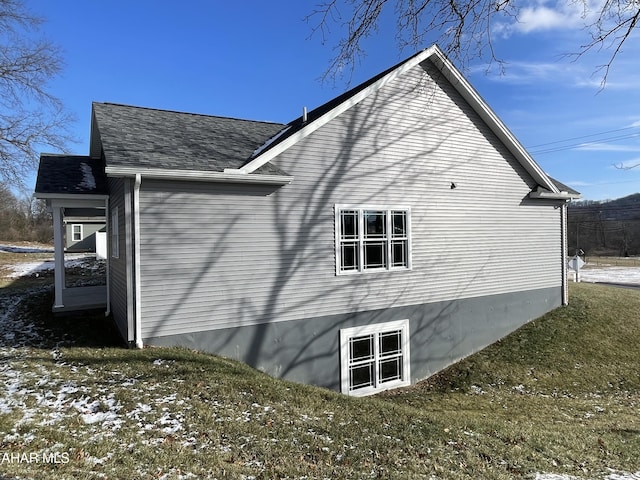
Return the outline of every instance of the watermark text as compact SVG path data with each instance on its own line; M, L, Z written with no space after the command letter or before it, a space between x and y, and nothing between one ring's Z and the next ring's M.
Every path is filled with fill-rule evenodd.
M65 452L39 453L41 452L0 452L0 465L17 464L67 464L70 460L69 453Z

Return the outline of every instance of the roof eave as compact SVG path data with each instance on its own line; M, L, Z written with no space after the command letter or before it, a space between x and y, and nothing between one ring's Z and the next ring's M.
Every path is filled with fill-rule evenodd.
M580 199L582 196L578 193L567 192L567 191L552 192L542 187L538 187L535 191L530 192L529 197L533 199L560 200L568 201L573 200Z
M103 200L109 198L109 194L102 194L80 193L45 193L36 191L33 195L35 198L42 199L58 199L81 200Z
M285 185L291 183L294 177L282 175L233 173L227 170L223 172L206 171L147 168L116 166L106 166L105 173L110 177L134 177L138 174L147 179L176 180L207 182L236 183L252 184Z

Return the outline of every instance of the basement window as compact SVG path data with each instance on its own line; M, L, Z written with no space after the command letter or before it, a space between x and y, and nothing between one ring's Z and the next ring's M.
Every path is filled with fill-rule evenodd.
M410 381L409 330L409 320L400 320L386 323L344 329L340 330L341 372L341 391L345 394L355 396L364 396L399 387L409 385Z
M411 269L410 209L405 207L397 208L365 207L352 207L335 205L335 216L336 274L360 273L374 271L404 269Z

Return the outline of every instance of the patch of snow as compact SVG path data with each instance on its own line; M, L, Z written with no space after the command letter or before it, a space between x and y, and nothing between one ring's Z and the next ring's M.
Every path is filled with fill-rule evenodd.
M173 418L172 419L172 415L167 412L156 422L163 427L161 431L167 435L172 435L183 429L183 427L181 419Z
M522 384L518 384L520 385L515 386L512 388L515 392L523 394L526 393L526 389L524 385Z
M82 181L79 185L82 187L89 189L96 189L96 182L91 167L83 161L80 165L82 172L83 177Z
M594 268L585 268L580 270L580 279L584 282L600 282L626 284L640 285L640 267L614 267ZM574 275L570 273L569 277L572 281L574 279Z
M611 473L605 477L605 480L640 480L640 471L634 473L624 472L617 472L610 469Z
M640 480L640 471L634 473L628 472L622 472L616 471L609 469L610 473L603 478L603 480ZM537 473L534 480L579 480L579 478L574 476L561 474L547 473Z
M54 249L47 247L37 247L35 246L29 247L12 245L0 244L0 252L9 253L54 253Z
M7 266L13 270L13 273L10 273L8 277L13 279L26 276L37 275L41 272L50 271L54 270L55 266L55 262L52 258L51 260L45 260L21 263ZM77 267L81 268L88 267L86 262L95 259L95 254L91 253L82 253L78 254L65 254L65 268L70 268Z
M157 476L158 480L186 480L196 478L198 477L196 475L189 472L184 474L179 471L181 470L172 470L158 477Z
M114 454L113 452L108 452L105 457L99 458L91 456L89 456L85 458L85 462L94 465L103 464L112 458L113 458Z
M473 394L481 395L485 393L481 387L477 385L471 385L470 389Z
M175 363L175 360L167 360L161 359L157 359L153 361L153 364L156 366L161 366L163 365L168 366L171 364Z
M101 412L91 413L81 415L81 418L85 424L104 423L109 421L111 422L117 419L117 415L114 412L109 411L105 412Z
M575 476L557 474L549 473L537 473L535 477L535 480L579 480L578 477L573 477Z

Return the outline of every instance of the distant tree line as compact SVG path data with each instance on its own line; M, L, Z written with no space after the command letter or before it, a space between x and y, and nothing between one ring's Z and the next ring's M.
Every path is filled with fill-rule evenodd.
M15 195L5 183L0 183L0 241L30 241L44 243L51 243L53 239L52 216L47 212L45 203L26 195L21 197Z
M612 201L587 201L573 202L568 208L568 236L569 254L574 254L577 249L581 249L588 255L635 256L640 255L640 194L636 194Z

